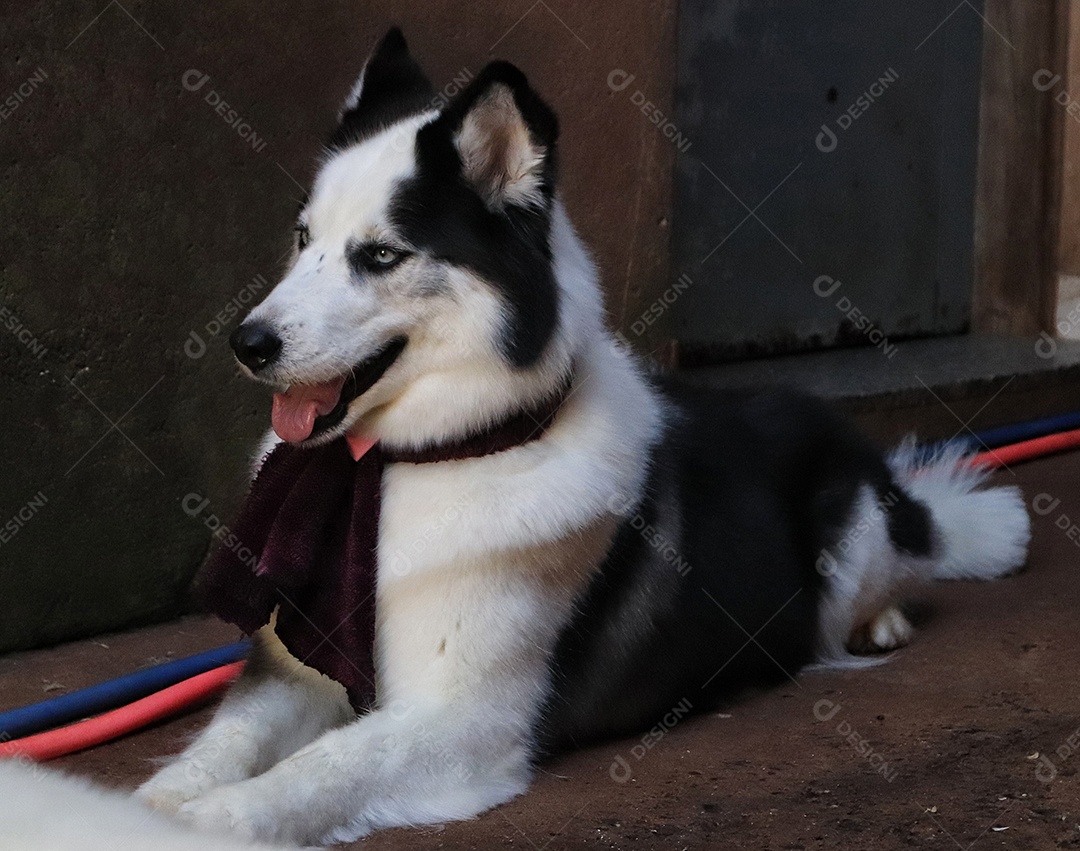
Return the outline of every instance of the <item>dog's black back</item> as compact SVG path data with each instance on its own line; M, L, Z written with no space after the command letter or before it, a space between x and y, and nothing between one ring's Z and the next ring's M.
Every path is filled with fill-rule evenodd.
M649 487L641 504L628 510L608 556L562 635L553 664L553 691L538 728L539 740L550 751L647 729L676 707L704 710L741 688L781 683L813 660L823 577L817 568L820 553L839 539L849 520L859 487L869 483L879 495L895 494L889 520L894 544L908 552L929 552L929 513L896 486L879 450L821 401L790 392L732 393L668 383L666 394L680 411L652 462Z

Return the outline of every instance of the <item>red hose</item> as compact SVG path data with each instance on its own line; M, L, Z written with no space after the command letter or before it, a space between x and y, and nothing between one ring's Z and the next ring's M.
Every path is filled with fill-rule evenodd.
M0 744L0 758L23 756L40 762L88 748L119 737L208 699L225 688L238 677L244 666L244 662L235 662L195 676L127 705L92 718L49 731Z
M1076 429L1020 442L974 455L970 458L973 465L986 466L996 468L1072 449L1080 448L1080 429Z

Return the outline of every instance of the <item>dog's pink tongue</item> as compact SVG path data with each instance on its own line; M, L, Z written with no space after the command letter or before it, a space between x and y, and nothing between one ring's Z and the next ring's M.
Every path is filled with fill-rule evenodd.
M345 378L341 377L326 383L313 385L292 384L286 392L274 394L272 410L272 426L277 435L284 441L294 443L303 441L311 435L316 417L331 412L337 404Z

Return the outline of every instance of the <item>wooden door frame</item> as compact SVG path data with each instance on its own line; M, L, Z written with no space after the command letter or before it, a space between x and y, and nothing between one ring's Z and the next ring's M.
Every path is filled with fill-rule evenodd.
M974 287L972 309L972 331L1028 336L1054 330L1062 227L1080 227L1076 220L1080 204L1062 210L1066 122L1074 99L1080 99L1080 88L1070 89L1070 60L1070 20L1080 22L1080 14L1070 15L1072 0L986 0L975 218Z

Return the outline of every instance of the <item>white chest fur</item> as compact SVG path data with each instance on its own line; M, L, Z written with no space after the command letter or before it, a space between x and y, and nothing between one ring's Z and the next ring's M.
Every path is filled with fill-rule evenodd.
M483 458L425 464L392 464L384 475L380 528L376 650L381 705L394 701L446 703L467 694L479 699L513 703L531 717L545 690L548 656L576 598L605 554L617 524L619 510L636 497L642 487L648 449L658 435L659 404L623 352L599 342L554 423L541 438L514 449Z

